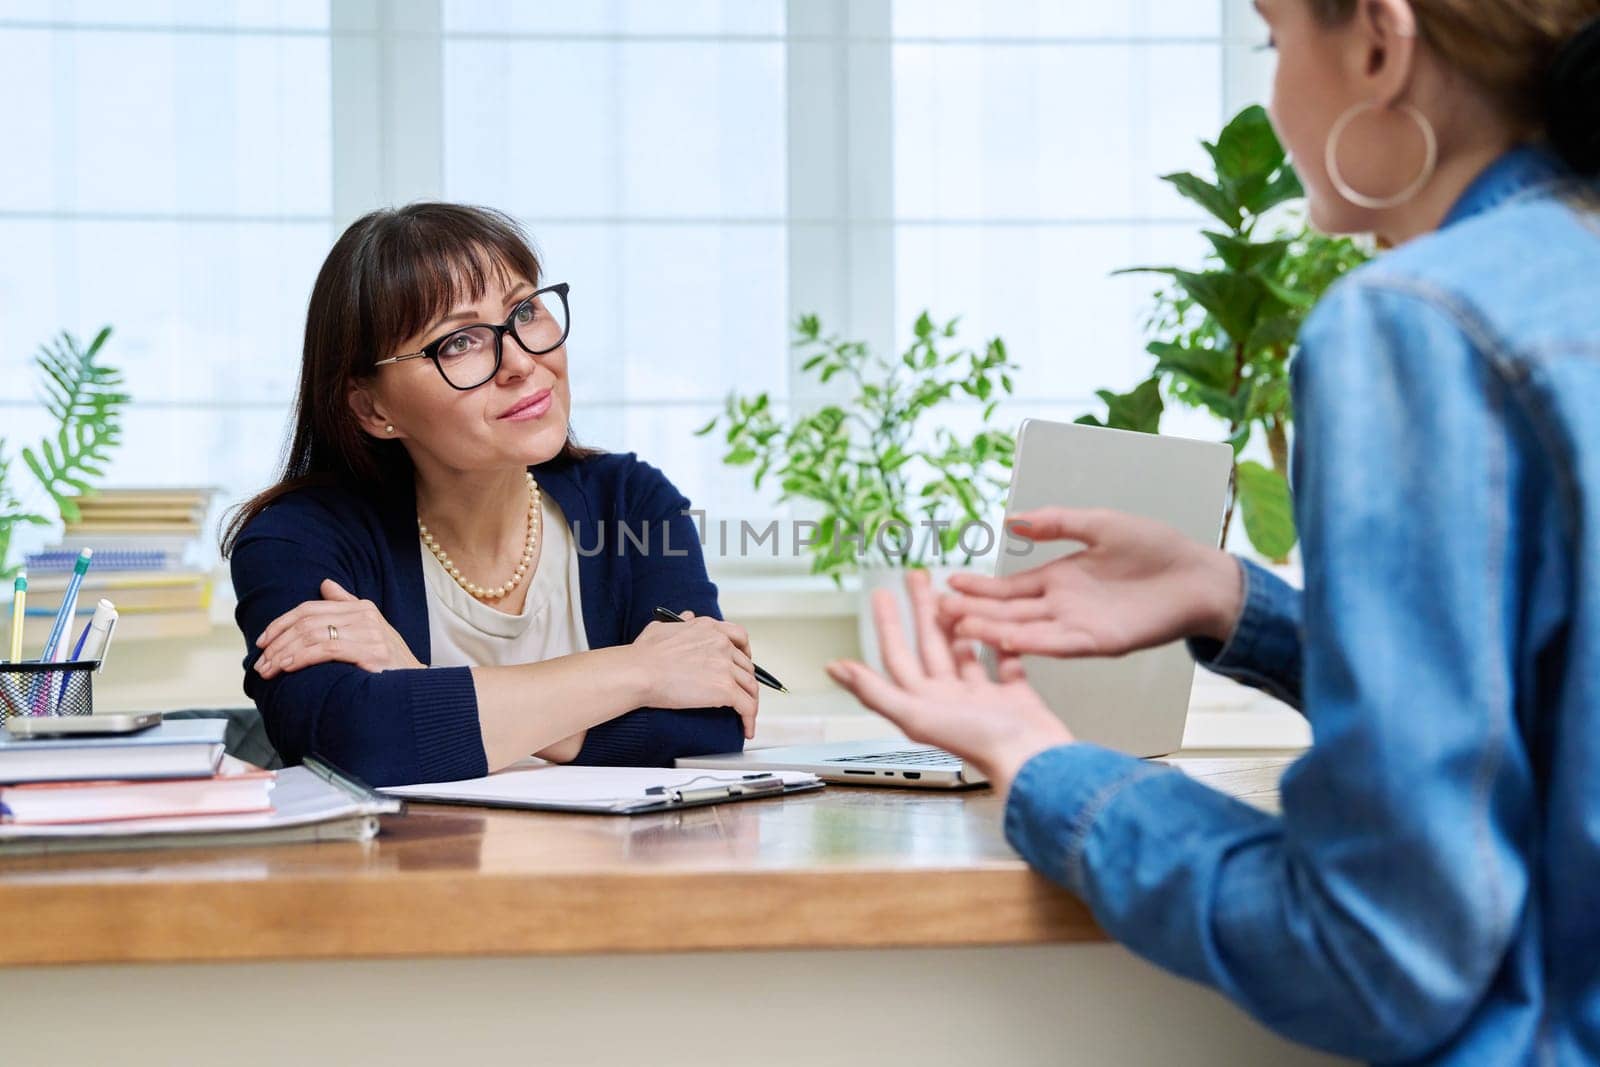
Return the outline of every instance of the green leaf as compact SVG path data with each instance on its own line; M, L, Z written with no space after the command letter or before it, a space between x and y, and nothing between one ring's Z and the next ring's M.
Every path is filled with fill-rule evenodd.
M1284 159L1284 151L1273 129L1266 109L1259 105L1250 105L1240 111L1222 130L1215 145L1207 146L1222 179L1235 179L1246 176L1270 174Z
M1257 270L1270 271L1282 258L1290 246L1289 239L1266 242L1256 242L1243 238L1204 230L1204 235L1212 245L1219 257L1229 269L1242 272Z
M1278 563L1286 560L1297 539L1294 523L1291 493L1286 480L1277 472L1253 460L1238 464L1236 471L1238 496L1246 532L1252 545L1265 556Z
M1083 425L1101 425L1111 428L1150 433L1159 433L1159 421L1164 407L1160 392L1158 379L1151 377L1124 395L1107 390L1097 391L1097 396L1107 405L1108 415L1103 423L1098 420L1088 421L1093 416L1086 416L1077 420Z
M816 499L822 499L825 492L825 487L822 481L814 474L808 471L795 471L784 478L781 485L786 494Z
M1229 122L1218 137L1216 144L1204 144L1216 167L1219 183L1234 202L1254 214L1260 213L1256 207L1271 178L1284 163L1285 153L1272 127L1266 111L1257 104L1244 109Z
M1260 282L1274 298L1291 307L1304 311L1308 311L1316 304L1318 297L1314 294L1302 292L1288 287L1268 278L1261 278Z
M1191 299L1211 314L1221 328L1230 338L1241 339L1248 336L1257 311L1265 293L1263 281L1255 276L1226 271L1210 271L1199 273L1176 270L1155 272L1170 275Z
M711 420L693 432L695 436L704 436L713 431L719 421L719 417L714 416Z
M1286 348L1294 343L1297 337L1301 319L1297 314L1278 314L1263 317L1259 319L1246 343L1247 349L1253 353L1275 348Z
M1162 179L1175 187L1180 194L1197 204L1232 230L1238 230L1242 221L1242 213L1240 207L1225 190L1190 173L1184 172L1164 175Z
M78 513L70 494L87 492L92 488L89 478L101 476L112 449L120 443L120 409L130 398L117 390L122 378L115 369L97 362L97 357L111 334L111 327L103 327L85 349L67 332L41 347L34 362L44 380L42 387L44 406L57 422L53 439L48 436L38 443L38 450L23 448L25 463L65 517L70 518Z
M1289 411L1291 401L1288 383L1282 379L1275 379L1265 382L1259 382L1251 394L1245 418L1256 419L1283 414Z
M1199 406L1209 411L1222 421L1231 424L1239 421L1243 418L1244 403L1240 396L1228 390L1212 388L1194 383L1184 383L1182 387L1182 399L1191 404Z
M35 455L31 448L25 447L21 450L23 460L38 481L42 484L48 485L52 478L51 474L47 472Z
M1232 384L1234 372L1234 359L1225 351L1203 348L1191 348L1178 343L1156 341L1147 345L1147 351L1158 359L1156 370L1161 373L1174 373L1181 374L1201 385L1226 391Z
M111 325L106 325L95 335L84 355L91 361L98 353L112 333Z
M1305 193L1302 183L1292 166L1285 164L1278 173L1246 207L1253 213L1260 215L1286 202L1303 198Z

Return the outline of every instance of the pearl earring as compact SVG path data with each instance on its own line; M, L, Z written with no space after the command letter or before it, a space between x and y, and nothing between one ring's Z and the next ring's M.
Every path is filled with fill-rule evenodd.
M394 434L395 430L392 424L388 424L390 425L386 425L386 432L389 434Z

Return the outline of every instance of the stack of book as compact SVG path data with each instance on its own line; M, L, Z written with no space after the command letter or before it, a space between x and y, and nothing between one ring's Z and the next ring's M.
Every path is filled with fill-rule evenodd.
M376 815L400 810L400 803L377 795L328 768L295 767L280 773L261 769L224 754L225 719L167 721L134 734L78 737L17 737L0 728L0 853L235 843L273 843L308 840L366 840L378 831Z
M235 761L224 767L224 719L201 719L166 723L126 736L0 739L0 819L12 824L53 825L271 810L272 773Z
M79 631L102 598L110 600L120 613L122 636L188 637L203 634L209 629L213 578L210 566L214 553L206 534L206 522L215 490L200 488L104 489L75 498L79 519L66 524L60 544L25 558L24 566L29 578L28 621L30 639L41 639L59 609L80 549L93 549L93 564L83 583L71 632Z

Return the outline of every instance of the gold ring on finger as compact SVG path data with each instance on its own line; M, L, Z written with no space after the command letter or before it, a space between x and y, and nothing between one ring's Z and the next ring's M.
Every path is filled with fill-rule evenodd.
M339 633L336 625L330 624L328 626L328 631L329 641L339 641Z

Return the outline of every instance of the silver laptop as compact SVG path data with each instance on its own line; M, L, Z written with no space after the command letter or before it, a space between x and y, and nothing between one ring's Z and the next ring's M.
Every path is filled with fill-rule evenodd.
M1203 544L1218 545L1233 457L1230 445L1029 419L1020 428L1006 517L1046 505L1111 508L1163 521ZM1181 642L1115 659L1062 660L1038 655L1023 658L1028 680L1077 738L1142 757L1168 754L1181 748L1195 666ZM755 749L738 754L678 759L677 766L752 771L788 769L808 771L832 783L951 789L984 784L983 776L946 752L900 739ZM1000 537L996 573L1005 576L1027 570L1081 547L1070 542L1033 544Z

